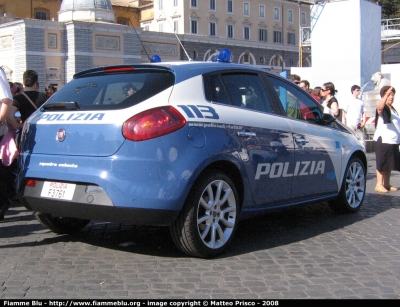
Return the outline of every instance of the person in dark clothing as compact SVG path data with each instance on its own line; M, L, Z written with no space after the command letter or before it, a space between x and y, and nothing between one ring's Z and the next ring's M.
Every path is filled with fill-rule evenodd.
M14 97L13 101L13 105L8 109L7 118L8 119L14 116L15 113L19 111L21 115L21 123L19 128L21 128L23 123L30 115L46 101L48 97L47 97L46 93L38 91L39 87L38 78L38 74L33 70L26 70L23 75L24 91L23 93Z

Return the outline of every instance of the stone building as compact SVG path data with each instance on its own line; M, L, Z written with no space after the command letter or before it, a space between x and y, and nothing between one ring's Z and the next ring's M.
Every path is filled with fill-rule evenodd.
M10 80L22 82L22 73L27 69L35 69L40 75L39 83L44 85L53 84L59 87L71 80L74 73L91 67L115 64L128 64L140 62L148 62L152 55L157 54L165 61L191 60L206 61L212 53L228 47L233 53L235 62L259 65L276 71L289 70L293 66L299 66L299 38L300 28L310 24L310 2L293 0L217 0L213 1L185 0L163 0L151 1L129 0L39 0L23 1L25 5L21 5L22 0L0 1L0 53L0 64L5 68ZM304 54L303 66L309 66L308 54Z

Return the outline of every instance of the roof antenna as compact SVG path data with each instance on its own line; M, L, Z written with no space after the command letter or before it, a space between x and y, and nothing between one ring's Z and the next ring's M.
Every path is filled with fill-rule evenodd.
M144 50L149 61L150 63L151 61L151 59L142 41L135 28L135 27L129 17L129 20L131 23L136 35L137 35L138 38L143 48L143 50Z
M184 51L189 61L193 61L192 60L188 54L184 46L182 45L181 41L178 36L175 30L174 29L174 33L180 45ZM168 22L172 29L173 29L173 27L169 19L167 18L165 18L169 21ZM164 16L169 17L165 13L162 7L161 11L163 12ZM160 8L159 2L158 0L155 1L158 3L158 4Z

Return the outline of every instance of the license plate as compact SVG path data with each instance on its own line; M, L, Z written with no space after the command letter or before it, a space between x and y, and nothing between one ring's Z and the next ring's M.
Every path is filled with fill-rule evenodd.
M52 198L59 199L72 200L76 185L74 184L58 182L49 182L45 181L41 192L41 197Z

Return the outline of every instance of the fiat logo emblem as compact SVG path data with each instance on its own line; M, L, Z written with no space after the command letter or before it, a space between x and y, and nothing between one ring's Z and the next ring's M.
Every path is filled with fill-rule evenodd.
M63 129L59 129L57 132L57 134L56 139L60 142L64 141L66 136L66 131Z

